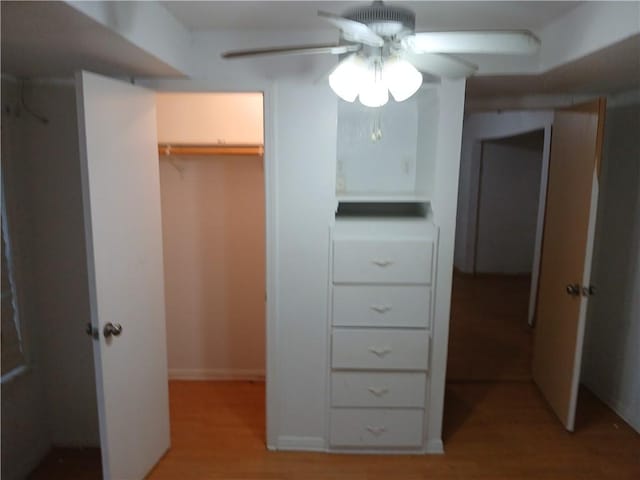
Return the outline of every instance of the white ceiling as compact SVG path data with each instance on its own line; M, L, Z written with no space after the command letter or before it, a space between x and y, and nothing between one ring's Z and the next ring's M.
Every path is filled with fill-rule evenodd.
M217 29L241 29L264 30L326 30L328 25L317 16L318 9L340 14L354 6L370 4L370 2L302 1L229 1L217 2L179 1L163 1L162 3L184 26L193 31ZM388 1L413 10L416 14L416 30L471 29L525 29L536 30L566 12L583 2L569 2L503 1L493 2L467 1L463 2L453 1L422 2L418 1L398 2Z
M516 96L520 95L566 93L578 94L611 93L640 87L640 35L636 35L573 62L568 63L542 74L536 75L470 77L467 82L467 95L476 98L499 96Z
M1 54L2 72L21 77L68 77L73 75L76 70L83 69L114 76L172 76L181 75L175 69L141 49L134 46L123 38L62 2L16 2L2 0L0 4L1 10Z
M0 4L2 16L1 33L2 72L24 77L70 76L79 68L114 76L156 76L171 77L180 74L175 69L105 26L96 22L63 2L12 2L2 0ZM640 84L640 34L541 75L479 76L468 79L467 97L483 98L543 93L592 93L611 92L636 87ZM317 9L341 13L359 2L312 1L300 2L186 2L161 2L184 27L194 31L224 29L250 30L252 38L259 38L263 30L266 37L275 30L288 36L294 30L301 39L307 31L323 32L325 38L332 29L316 17ZM445 2L397 2L414 10L417 15L417 30L440 29L529 29L537 31L583 2L462 2L449 1Z

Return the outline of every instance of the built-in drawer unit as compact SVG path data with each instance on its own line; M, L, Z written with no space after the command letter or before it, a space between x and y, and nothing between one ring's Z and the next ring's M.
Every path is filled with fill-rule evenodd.
M415 285L392 286L380 285L336 285L333 289L333 308L332 317L334 326L404 327L429 328L431 291L429 286Z
M334 240L333 265L333 283L358 283L363 284L372 283L395 284L430 284L432 276L432 259L433 243L428 240L373 240L341 238Z
M418 447L422 444L423 428L423 410L417 409L367 409L331 409L330 429L330 445L337 447L392 447L401 448Z
M334 328L332 336L332 368L337 369L392 370L427 370L428 364L429 336L427 330L358 329Z
M424 408L425 402L425 396L426 374L418 372L395 372L391 373L381 372L350 372L338 371L331 374L331 406L336 407L409 407Z

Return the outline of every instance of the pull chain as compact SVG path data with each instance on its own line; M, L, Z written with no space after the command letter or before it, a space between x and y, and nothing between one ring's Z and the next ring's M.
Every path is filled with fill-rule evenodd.
M382 136L381 123L381 113L380 109L375 109L373 115L372 125L371 132L371 142L377 142L381 140L383 135Z
M381 118L381 109L376 107L373 111L373 116L371 134L371 141L375 143L382 139ZM374 82L382 82L382 75L383 69L382 60L382 56L374 61Z

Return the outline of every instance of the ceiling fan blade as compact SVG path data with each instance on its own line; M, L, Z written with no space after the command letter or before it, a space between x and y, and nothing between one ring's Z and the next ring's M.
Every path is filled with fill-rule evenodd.
M449 78L463 78L471 76L477 70L477 66L458 58L447 55L431 53L413 53L405 51L401 53L401 57L408 61L416 67L420 71L440 77Z
M294 55L317 54L336 54L336 55L355 52L361 49L361 45L339 45L329 44L327 45L314 45L302 46L276 47L260 49L240 50L230 51L222 53L222 57L226 59L230 59L259 56L280 55Z
M408 36L403 39L403 45L414 53L441 53L492 54L533 54L537 52L540 46L540 40L529 31L449 31L447 32L423 32Z
M362 23L352 20L343 17L332 13L322 11L318 11L318 15L341 30L344 38L348 41L352 41L361 43L375 47L382 47L384 44L384 39L371 30L368 26Z

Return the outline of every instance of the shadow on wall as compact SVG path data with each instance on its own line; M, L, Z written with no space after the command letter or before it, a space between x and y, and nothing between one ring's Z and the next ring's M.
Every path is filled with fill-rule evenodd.
M594 251L592 283L597 289L596 295L590 299L586 335L582 379L590 389L640 432L640 378L637 373L640 362L640 231L640 140L640 91L637 99L633 104L614 106L607 109L603 158L600 180L600 194Z

